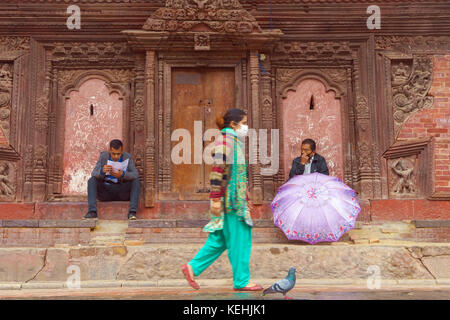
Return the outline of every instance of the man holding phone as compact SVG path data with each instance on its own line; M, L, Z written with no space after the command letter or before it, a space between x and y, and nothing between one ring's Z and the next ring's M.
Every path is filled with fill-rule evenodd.
M302 175L317 172L322 174L329 175L329 171L326 162L325 158L315 152L316 150L316 144L314 140L310 139L306 139L302 141L301 150L301 156L294 159L292 165L289 175L289 180L296 175Z

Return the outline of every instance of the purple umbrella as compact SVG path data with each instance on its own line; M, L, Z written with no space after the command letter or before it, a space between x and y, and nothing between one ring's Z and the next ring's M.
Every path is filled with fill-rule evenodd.
M290 240L301 240L313 244L320 242L335 242L345 233L354 228L356 219L361 209L356 197L356 192L342 182L339 178L325 175L318 173L303 175L297 175L280 187L271 205L273 213L275 225L281 229Z

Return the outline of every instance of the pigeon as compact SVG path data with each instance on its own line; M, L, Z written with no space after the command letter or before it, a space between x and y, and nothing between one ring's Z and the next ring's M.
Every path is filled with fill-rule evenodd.
M285 295L289 291L295 286L296 280L295 272L297 272L296 268L292 266L289 270L288 275L283 279L277 282L270 287L264 290L262 294L263 296L267 294L274 293L282 293L285 299L292 299Z

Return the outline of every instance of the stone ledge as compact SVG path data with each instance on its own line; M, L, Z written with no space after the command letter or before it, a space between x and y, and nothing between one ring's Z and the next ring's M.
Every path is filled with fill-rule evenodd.
M129 221L128 226L130 228L198 228L202 228L210 221L201 219L197 220L156 220L142 219L140 220L133 220ZM274 227L276 228L272 220L266 219L262 219L258 220L254 220L254 227L261 228Z
M80 284L80 288L113 288L122 287L122 281L116 281L107 280L103 281L81 281ZM68 288L67 283L63 283L63 288L65 288L71 290L76 290L76 288Z
M0 290L20 290L21 288L21 283L0 283Z
M79 289L88 288L92 289L99 288L180 288L189 287L185 279L168 279L166 280L140 281L131 280L129 281L111 280L103 281L99 280L93 281L81 281ZM405 289L409 288L420 289L433 288L437 289L450 288L450 279L382 279L380 285L380 289ZM312 278L310 279L297 279L295 289L301 289L304 287L316 287L321 288L325 287L337 289L353 288L369 290L366 279L332 279ZM66 282L48 281L50 282L36 282L20 283L16 282L0 283L0 291L5 290L56 289L64 289L76 291L78 288L68 288ZM197 279L196 280L201 287L206 287L229 288L233 285L233 278L217 279ZM255 278L252 281L261 285L266 288L281 279L261 278Z
M123 281L122 283L122 287L156 287L158 286L158 282L156 281Z
M56 282L51 281L47 282L34 282L22 283L21 288L22 289L60 289L64 287L64 283L62 282Z
M450 192L436 192L428 197L429 200L436 201L449 201L450 199Z
M96 220L0 220L0 227L5 228L88 228L92 229L96 227Z
M27 228L38 228L39 226L39 220L3 220L2 227L5 228L11 227L12 228L20 227Z
M414 220L413 223L414 223L416 228L450 228L450 220Z

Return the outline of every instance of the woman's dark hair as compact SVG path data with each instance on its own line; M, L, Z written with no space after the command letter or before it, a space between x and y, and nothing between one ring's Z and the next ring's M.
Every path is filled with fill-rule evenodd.
M115 139L111 141L109 145L110 145L110 148L116 149L116 150L121 148L122 146L123 148L123 144L121 140Z
M217 117L216 122L217 125L221 130L225 128L229 128L232 121L233 121L237 124L238 123L247 115L245 111L241 109L237 108L233 108L228 110L223 117L221 116Z
M302 145L304 144L308 144L313 152L316 150L316 144L314 140L310 139L306 139L302 141Z

